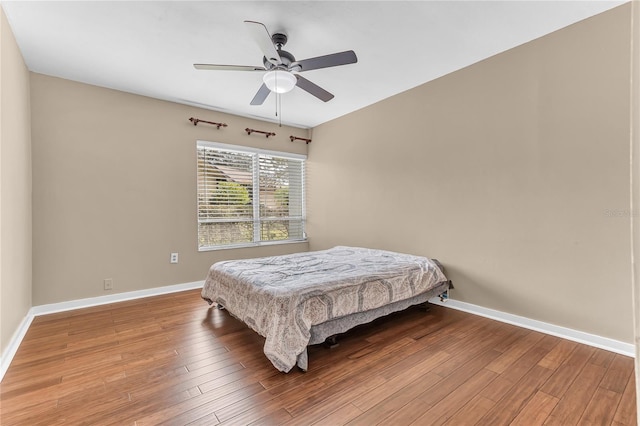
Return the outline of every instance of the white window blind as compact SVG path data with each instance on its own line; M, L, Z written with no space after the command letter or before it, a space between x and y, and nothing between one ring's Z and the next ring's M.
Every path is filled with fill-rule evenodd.
M304 156L237 147L209 142L198 141L197 148L198 245L201 250L305 240L304 224L304 179L305 161Z

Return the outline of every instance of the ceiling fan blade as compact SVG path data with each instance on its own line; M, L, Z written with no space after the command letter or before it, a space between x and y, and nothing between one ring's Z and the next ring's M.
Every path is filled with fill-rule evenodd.
M261 23L253 21L244 21L251 35L259 46L264 55L267 60L275 65L279 65L282 64L281 58L276 49L267 28Z
M263 67L253 66L231 65L204 64L194 64L194 68L201 70L212 70L235 71L264 71L267 70Z
M295 75L297 79L297 86L323 101L326 102L334 98L334 95L318 86L310 81L299 75Z
M357 55L351 50L343 52L316 57L294 62L291 64L291 68L295 67L296 65L300 67L300 72L323 68L344 65L358 62L357 61Z
M268 96L270 92L270 91L264 83L263 83L254 97L250 103L250 105L262 105Z

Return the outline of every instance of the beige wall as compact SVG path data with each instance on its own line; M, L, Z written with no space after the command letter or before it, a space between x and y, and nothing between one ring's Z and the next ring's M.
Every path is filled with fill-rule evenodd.
M435 257L444 262L456 287L452 296L462 301L626 342L633 342L629 233L629 90L630 8L627 4L313 129L308 166L308 232L312 251L339 244L377 247Z
M34 305L38 305L203 280L211 264L222 259L271 255L308 250L305 243L245 249L197 252L196 192L196 140L204 140L306 154L305 143L290 143L289 135L307 136L307 131L214 112L37 74L31 74L34 212L33 223L34 241L33 293ZM191 116L205 120L226 122L229 126L220 130L205 124L193 125L187 120ZM258 134L246 135L245 127L277 132L277 136L268 138ZM103 291L104 278L113 278L114 291ZM179 252L179 264L169 264L170 252Z
M631 121L631 207L633 212L632 219L632 244L633 256L632 261L634 314L635 352L636 405L640 414L640 215L640 85L640 2L634 1L632 5L632 54Z
M32 306L32 251L31 216L32 212L31 189L31 150L29 96L29 74L5 16L4 12L0 7L0 200L0 350L3 355L12 337Z

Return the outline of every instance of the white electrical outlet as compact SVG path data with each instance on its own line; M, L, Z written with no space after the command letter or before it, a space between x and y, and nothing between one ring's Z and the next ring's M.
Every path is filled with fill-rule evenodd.
M104 279L103 283L104 285L104 290L112 290L113 288L113 279L109 278L108 279Z
M178 253L171 253L170 258L170 263L178 263Z

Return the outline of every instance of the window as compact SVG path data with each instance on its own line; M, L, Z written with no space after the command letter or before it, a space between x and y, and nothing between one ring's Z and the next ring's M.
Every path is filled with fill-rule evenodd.
M197 141L198 246L200 251L230 247L249 246L281 242L301 241L305 239L304 184L305 156L293 154L254 149L209 142Z

